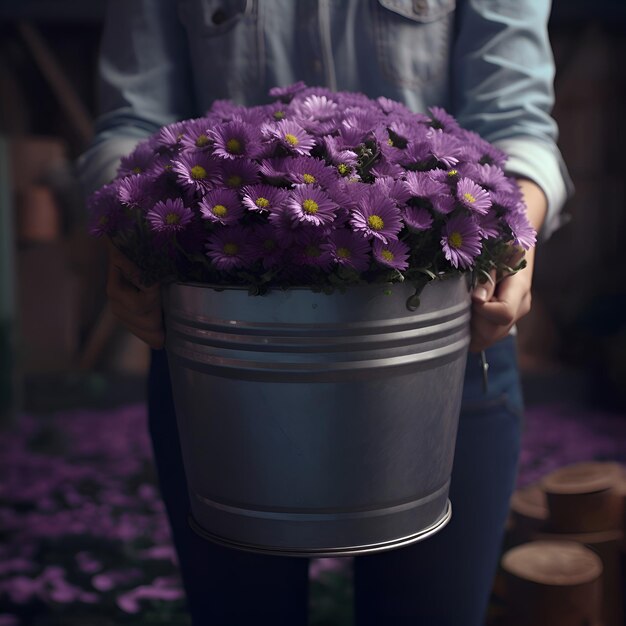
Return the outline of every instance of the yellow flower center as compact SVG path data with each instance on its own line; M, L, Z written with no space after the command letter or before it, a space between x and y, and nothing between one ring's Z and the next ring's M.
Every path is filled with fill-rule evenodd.
M340 175L344 176L348 174L350 170L348 166L347 165L342 163L337 166L337 169L340 174Z
M463 196L469 203L473 203L477 200L476 199L471 193L467 192L466 191L463 195Z
M132 169L132 171L133 173L138 174L142 173L143 169L138 166L137 166Z
M226 183L228 187L234 188L238 188L242 186L243 181L242 177L238 175L232 175L226 179Z
M454 169L452 169L446 174L450 177L456 176L458 174L458 170Z
M286 133L284 137L285 141L292 146L297 146L299 142L298 138L294 135L290 133Z
M316 182L316 178L313 175L306 173L302 176L304 183L309 184L315 183Z
M368 217L367 222L370 227L371 228L376 231L382 230L384 227L384 221L377 215L372 215Z
M232 154L240 154L242 151L242 146L239 140L235 138L232 138L227 141L226 146L227 151Z
M387 144L390 146L394 146L393 140L390 137L387 141Z
M237 254L239 248L237 244L232 242L229 242L224 244L223 248L223 252L226 254L231 256Z
M174 213L168 213L165 218L165 223L168 225L174 225L179 223L180 221L180 217L178 214Z
M212 208L212 213L218 217L223 217L227 215L228 211L227 207L223 205L220 204L216 205Z
M386 261L388 262L392 262L394 258L394 256L392 252L388 249L383 249L381 253L382 258Z
M274 112L273 116L276 120L280 120L285 118L285 112L280 110Z
M258 197L255 202L256 206L263 209L269 207L270 203L268 199L264 197Z
M208 138L206 134L200 134L197 138L195 142L195 145L200 148L207 146L210 143Z
M302 207L306 213L310 214L314 214L318 212L319 206L314 200L310 199L305 199L302 204Z
M195 180L199 180L204 179L207 177L207 173L205 168L200 165L196 165L191 168L190 173L191 171L191 177Z
M313 245L308 245L306 248L305 252L308 257L312 257L316 258L320 256L321 255L321 251L320 250L317 246Z
M351 253L349 249L345 247L339 247L337 250L337 256L343 259L347 259L351 257Z
M463 237L457 230L449 235L448 240L449 245L454 248L457 249L461 247L463 242Z

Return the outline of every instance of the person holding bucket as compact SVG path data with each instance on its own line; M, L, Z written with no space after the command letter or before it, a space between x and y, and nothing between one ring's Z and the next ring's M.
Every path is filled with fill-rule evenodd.
M514 5L504 0L357 0L292 2L288 0L138 0L131 2L112 0L108 5L100 59L101 109L95 141L78 163L87 192L112 179L120 160L136 143L166 124L203 114L216 99L230 99L247 106L265 101L270 87L299 82L401 101L416 112L443 106L464 125L508 153L507 171L516 176L526 201L529 219L543 241L558 227L560 210L570 190L569 178L556 145L557 128L552 116L554 67L547 33L548 1L521 0ZM478 626L483 623L515 479L520 442L522 402L515 348L514 323L529 311L534 254L529 250L527 268L497 283L478 284L473 293L470 354L467 363L450 495L455 510L450 524L431 538L396 550L354 557L355 615L357 626L378 625ZM307 624L308 563L307 559L256 554L223 547L200 538L188 525L189 504L165 352L159 286L144 287L137 279L137 268L111 245L107 291L114 312L131 331L153 347L149 381L149 423L162 495L166 505L193 624L242 624L267 618L274 626ZM489 365L488 391L483 389L483 365L477 355L483 350Z

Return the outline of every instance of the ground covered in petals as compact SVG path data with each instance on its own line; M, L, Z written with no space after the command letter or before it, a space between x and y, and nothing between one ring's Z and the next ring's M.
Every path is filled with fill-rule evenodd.
M145 405L141 403L108 410L75 410L21 415L15 426L1 433L0 443L0 626L110 626L117 624L188 626L181 589L163 507L157 492L146 427ZM533 406L527 411L519 485L530 484L554 468L586 459L626 461L626 415L577 409L561 404ZM312 626L351 624L349 560L320 559L312 562Z

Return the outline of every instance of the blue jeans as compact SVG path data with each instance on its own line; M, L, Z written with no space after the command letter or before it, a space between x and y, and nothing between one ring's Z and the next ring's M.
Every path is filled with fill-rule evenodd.
M488 350L489 390L484 394L478 355L469 354L450 493L453 506L452 519L448 526L431 538L413 545L383 553L354 558L355 606L356 626L416 626L482 626L500 551L504 527L515 482L521 435L522 402L514 337L509 336ZM189 502L179 445L165 352L153 352L149 381L149 423L162 495L167 509L194 626L220 626L259 622L265 618L275 626L303 626L307 624L308 604L308 559L261 555L225 548L202 539L191 530L187 521Z

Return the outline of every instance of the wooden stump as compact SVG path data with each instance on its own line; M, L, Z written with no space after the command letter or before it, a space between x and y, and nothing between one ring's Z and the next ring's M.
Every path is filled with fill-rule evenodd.
M603 566L597 554L578 543L558 541L535 541L514 548L505 553L502 559L502 567L510 616L510 626L592 626L600 623L602 589L601 585Z
M622 576L621 569L621 548L623 537L623 533L621 529L590 533L569 533L565 534L547 533L538 533L532 538L542 541L556 542L560 541L567 542L577 542L592 550L598 555L602 562L603 569L602 582L602 604L601 615L603 622L606 626L623 626Z
M510 528L508 528L508 539L512 547L530 541L533 534L545 530L548 518L548 511L546 497L540 484L536 483L526 487L518 489L513 493L510 505Z
M559 533L591 533L622 528L623 520L623 499L620 495L618 489L623 472L622 466L617 463L595 462L586 462L563 467L547 475L542 481L541 485L546 495L549 517L549 530Z

